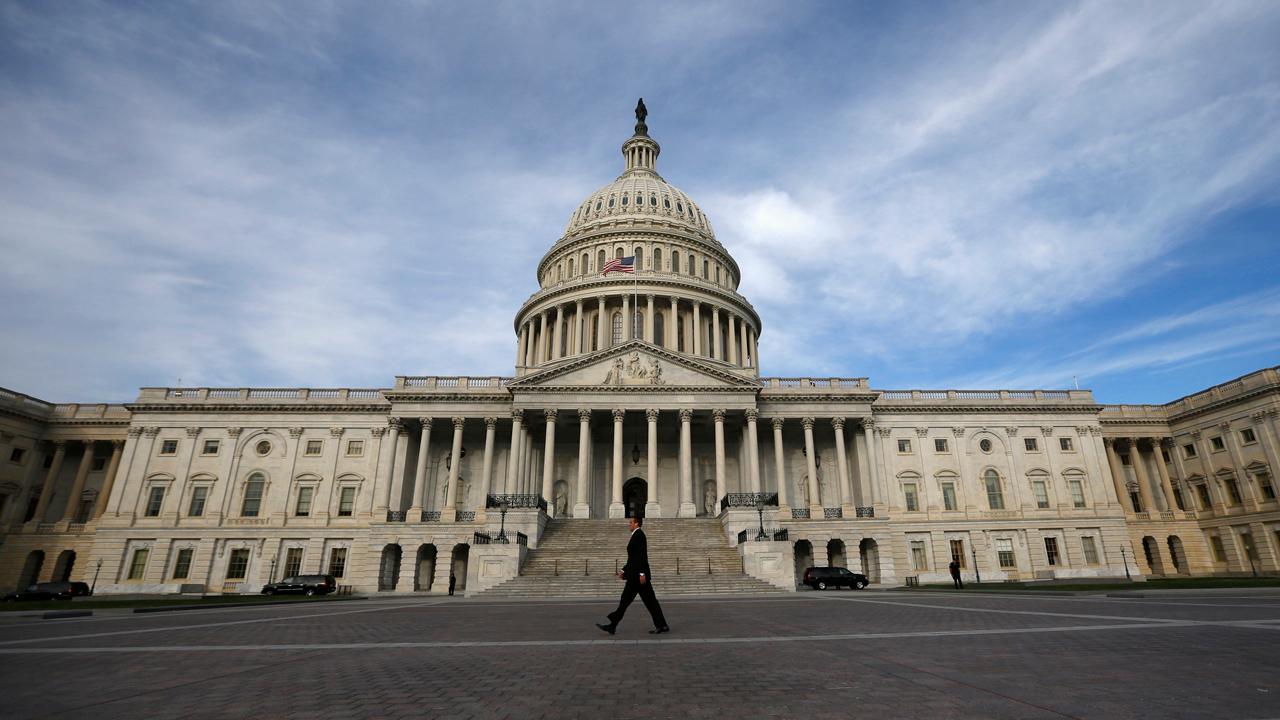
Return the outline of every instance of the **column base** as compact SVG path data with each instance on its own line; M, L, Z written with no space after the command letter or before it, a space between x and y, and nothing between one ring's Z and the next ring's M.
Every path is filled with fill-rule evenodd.
M445 523L452 523L456 522L457 516L457 511L456 507L450 508L448 507L441 511L441 515L440 522Z
M590 505L586 503L578 503L574 505L572 513L572 518L583 519L590 518Z
M697 517L697 507L691 502L683 502L679 507L677 514L677 518L693 518Z
M417 523L421 520L423 508L419 506L412 506L406 511L405 522L412 523Z
M625 516L625 507L620 503L611 503L608 510L608 514L610 518L621 518Z
M824 507L820 505L809 505L810 520L822 520L825 516ZM815 563L816 561L816 555L815 557Z
M662 517L660 504L656 502L646 502L644 513L645 512L645 517L658 518Z

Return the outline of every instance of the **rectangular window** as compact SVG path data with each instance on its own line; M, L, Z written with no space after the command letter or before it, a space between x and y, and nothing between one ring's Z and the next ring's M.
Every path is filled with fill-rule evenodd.
M911 550L914 569L918 571L928 571L928 565L924 541L911 541Z
M219 452L220 444L220 440L214 439L208 439L203 442L202 449L202 455L215 455Z
M1070 452L1074 451L1073 441L1072 438L1067 437L1059 438L1060 450L1064 452Z
M301 487L299 488L295 514L299 517L308 517L310 514L314 492L314 487Z
M1185 458L1193 458L1197 456L1197 452L1194 443L1187 443L1182 446Z
M996 543L999 567L1004 568L1016 568L1016 561L1013 549L1012 540L1005 538L997 538Z
M1263 498L1268 501L1276 499L1276 493L1272 483L1270 473L1266 471L1261 471L1256 473L1255 477Z
M1033 481L1032 484L1033 493L1036 499L1037 508L1042 509L1048 509L1050 504L1045 481Z
M988 503L991 510L1004 510L1002 489L999 479L994 470L987 472L985 480L986 490L988 497Z
M242 506L242 517L257 517L260 511L262 498L264 490L264 482L261 480L250 480L246 485Z
M204 486L194 486L192 492L188 514L191 517L199 517L203 516L208 492L208 487Z
M1185 510L1186 506L1182 491L1179 487L1172 487L1176 506L1179 511Z
M84 523L88 521L93 509L95 502L94 500L83 500L80 504L76 513L74 522L79 523ZM3 504L3 498L0 498L0 516L2 516Z
M288 548L284 568L284 577L290 577L300 574L303 555L303 548Z
M1210 438L1211 449L1215 452L1222 451L1225 449L1225 444L1223 438L1219 436Z
M961 569L966 567L966 558L964 548L964 541L960 539L953 539L949 541L951 557L952 561L957 562Z
M193 551L192 547L179 550L172 574L173 579L185 579L189 578L190 568L192 561Z
M1072 498L1074 508L1085 508L1086 504L1085 495L1083 489L1083 483L1079 480L1070 480L1068 483Z
M139 548L134 550L128 573L127 579L132 580L139 580L143 578L149 554L149 549L145 548Z
M947 482L942 484L942 490L944 505L944 509L948 511L953 511L957 509L957 503L954 483Z
M167 440L163 440L161 446L160 455L173 455L177 453L178 441L175 439L171 439Z
M338 509L338 516L343 517L349 517L353 515L356 492L356 487L343 487L341 490Z
M19 464L23 462L26 452L26 448L12 448L9 460L10 462Z
M364 440L348 440L346 455L352 457L362 456L363 454Z
M898 451L900 453L911 453L911 441L908 439L900 439L897 441Z
M1056 537L1046 537L1044 539L1047 561L1050 566L1055 566L1059 564L1059 551Z
M1206 484L1197 484L1195 486L1201 505L1201 509L1207 511L1212 509L1212 502L1210 493Z
M1091 536L1083 536L1081 539L1084 557L1086 564L1093 565L1099 564L1099 556L1095 538Z
M1219 536L1210 536L1210 543L1214 559L1217 562L1226 562L1226 558L1225 549L1222 540Z
M318 456L322 454L323 446L323 440L308 440L306 444L305 455L310 456Z
M942 453L948 452L948 443L947 439L943 438L938 438L934 440L935 452Z
M1251 444L1256 442L1256 436L1254 430L1251 428L1245 428L1240 431L1240 437L1243 444Z
M331 551L328 573L336 578L341 578L344 576L347 557L347 548L333 548Z
M903 487L907 511L918 511L917 485L913 483L906 483Z
M1024 438L1024 444L1025 450L1029 452L1033 452L1038 451L1038 440L1035 438Z
M246 548L239 548L231 551L226 574L226 580L241 580L245 578L249 560L250 550Z
M145 517L155 517L159 516L162 506L166 488L163 486L154 486L150 488L147 505L145 512Z
M1234 478L1229 478L1224 480L1224 484L1228 492L1228 494L1231 504L1236 505L1240 505L1242 501L1240 496L1238 484Z
M91 462L91 471L95 472L99 472L105 469L107 461L107 457L94 457Z

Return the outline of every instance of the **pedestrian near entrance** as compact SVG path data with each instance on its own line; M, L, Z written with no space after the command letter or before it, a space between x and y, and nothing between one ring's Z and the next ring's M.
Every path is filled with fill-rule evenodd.
M963 589L963 583L961 578L960 565L958 561L953 559L949 566L950 575L951 575L955 589Z
M612 635L631 603L638 594L650 614L655 628L649 634L662 634L670 631L653 588L647 553L647 539L642 529L643 519L638 517L631 517L630 522L631 535L627 547L627 562L617 576L626 582L618 608L608 615L609 624L596 624L602 630Z
M455 588L456 583L456 579L455 575L453 571L451 571L449 576L448 595L453 596Z

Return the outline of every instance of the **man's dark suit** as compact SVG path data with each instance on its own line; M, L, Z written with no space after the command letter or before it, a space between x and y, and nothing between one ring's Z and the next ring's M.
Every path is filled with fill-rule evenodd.
M632 534L627 547L628 559L622 570L625 581L625 585L618 608L608 615L611 625L616 626L620 621L637 593L652 617L655 629L665 629L667 624L653 589L653 581L650 571L647 554L647 542L643 529L636 529ZM639 582L642 574L647 578L645 583Z

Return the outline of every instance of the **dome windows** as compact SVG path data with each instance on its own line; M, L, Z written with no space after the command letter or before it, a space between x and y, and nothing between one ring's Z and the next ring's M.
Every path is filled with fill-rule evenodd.
M602 209L602 201L598 199L595 205L595 211L598 212Z
M628 205L628 198L627 194L624 193L621 198L621 205L625 207L626 206Z
M663 204L665 209L669 210L671 209L671 205L669 197L663 196Z
M615 204L615 198L611 196L610 197L608 201L608 206L609 208L613 208Z
M683 214L684 210L682 202L678 201L677 202L676 206L677 208L677 212Z
M657 196L652 194L650 196L650 205L654 207L656 207L658 204Z

